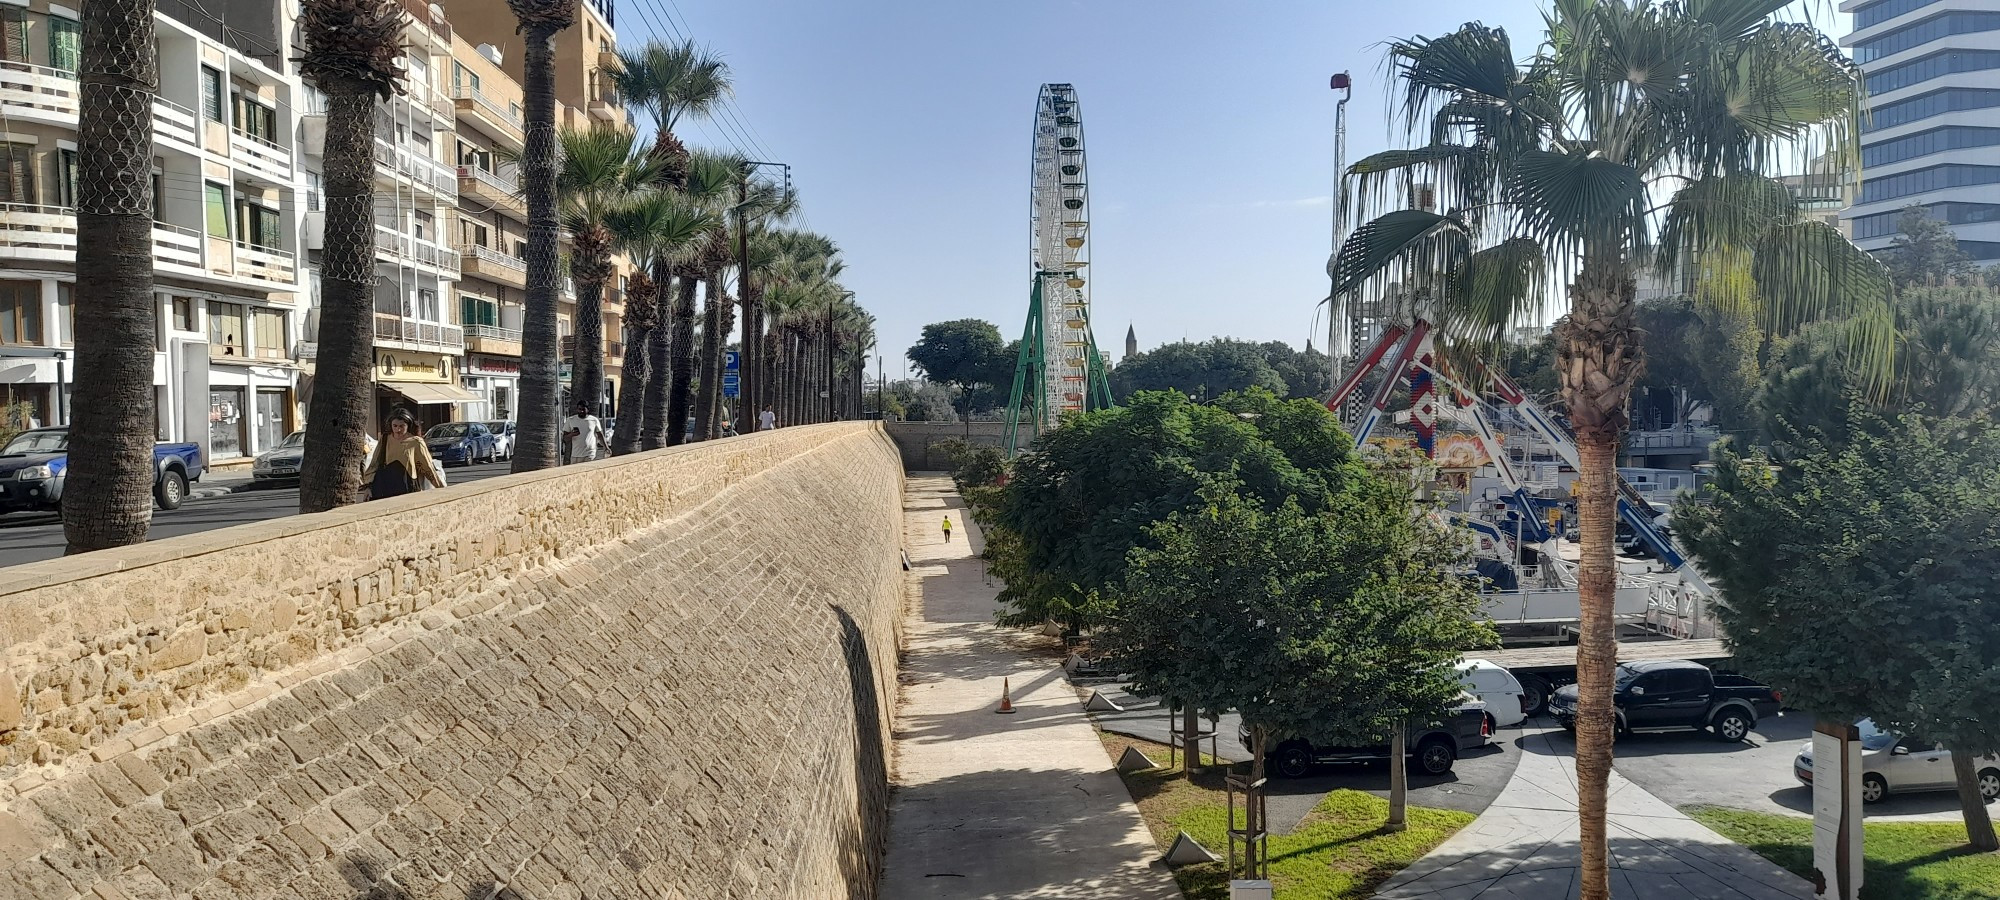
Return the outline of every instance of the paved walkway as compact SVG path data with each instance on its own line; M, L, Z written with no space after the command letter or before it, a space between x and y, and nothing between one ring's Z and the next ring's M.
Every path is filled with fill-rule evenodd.
M921 596L909 608L895 749L896 793L891 805L889 845L881 891L884 898L1082 898L1162 900L1181 896L1169 873L1155 861L1160 854L1050 649L1015 630L994 626L998 580L988 581L974 552L980 537L947 477L911 477L905 497L905 541ZM1003 679L1010 677L1016 715L995 714ZM951 543L944 542L939 521L948 511L956 529Z
M1382 900L1564 900L1578 896L1576 799L1573 757L1556 748L1545 731L1524 733L1522 758L1511 781L1483 815L1430 854L1384 883L1376 896ZM1811 900L1815 894L1804 881L1699 824L1614 772L1611 776L1608 803L1613 897L1634 900L1697 898L1701 900Z

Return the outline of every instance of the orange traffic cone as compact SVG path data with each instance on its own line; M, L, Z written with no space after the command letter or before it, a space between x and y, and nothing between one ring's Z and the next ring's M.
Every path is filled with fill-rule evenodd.
M998 707L995 712L1001 714L1011 714L1016 712L1011 700L1010 693L1010 679L1003 679L1003 691L1002 698Z

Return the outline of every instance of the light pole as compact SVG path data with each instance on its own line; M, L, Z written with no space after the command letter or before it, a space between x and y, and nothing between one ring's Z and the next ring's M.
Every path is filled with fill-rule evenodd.
M1346 71L1330 77L1330 89L1342 92L1336 105L1335 128L1335 181L1332 204L1331 251L1327 266L1330 283L1328 300L1328 332L1327 351L1330 362L1329 385L1336 385L1340 383L1343 357L1349 352L1344 343L1337 339L1346 316L1336 293L1338 282L1335 265L1341 244L1346 202L1345 178L1346 106L1351 97L1351 78Z

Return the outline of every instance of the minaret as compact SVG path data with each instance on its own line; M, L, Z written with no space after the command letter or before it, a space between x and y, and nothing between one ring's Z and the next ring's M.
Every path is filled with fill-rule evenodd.
M1137 354L1138 350L1138 346L1135 331L1133 326L1128 323L1128 331L1125 337L1125 356L1130 357Z

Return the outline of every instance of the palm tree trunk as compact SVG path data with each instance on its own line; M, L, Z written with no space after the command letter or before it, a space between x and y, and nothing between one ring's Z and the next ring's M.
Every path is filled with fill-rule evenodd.
M526 144L520 168L528 213L527 286L524 312L517 447L510 471L523 472L552 468L559 464L558 444L560 391L558 380L559 345L557 327L560 276L555 182L558 170L555 116L553 30L544 26L527 29L523 62Z
M152 278L152 103L158 78L153 45L155 27L151 0L92 0L82 14L78 159L76 321L89 327L77 329L75 382L63 517L67 554L145 541L152 512L154 402L152 381L157 307Z
M324 511L361 500L361 471L365 463L365 434L372 423L373 287L375 281L374 176L375 91L364 82L341 81L323 84L328 97L324 200L326 224L321 261L321 304L314 384L306 427L306 445L314 448L301 462L299 505L301 513Z
M699 364L700 372L695 408L694 440L707 440L714 437L712 432L715 422L715 408L719 392L722 362L721 308L728 301L720 295L720 270L710 270L704 280L704 293L702 335Z
M575 327L573 402L587 402L594 414L602 414L604 383L603 321L602 308L605 285L610 276L609 233L600 226L585 229L573 236L572 275L577 294Z
M721 436L723 422L738 423L738 432L743 418L743 381L747 377L748 367L744 359L743 343L739 343L738 376L738 394L736 409L732 412L725 408L730 404L721 391L722 378L726 371L726 351L727 339L735 324L735 306L725 293L719 309L718 335L722 346L717 355L715 370L718 385L708 438L712 439Z
M745 425L753 427L763 402L761 395L765 375L762 366L765 350L762 342L758 313L760 287L754 284L750 272L739 270L739 299L742 326L741 330L739 367L740 377L737 419L739 433L749 433Z
M1971 849L1980 852L2000 851L2000 837L1996 837L1993 823L1986 807L1986 800L1980 793L1978 783L1979 754L1972 748L1962 745L1947 745L1951 753L1956 786Z
M698 279L692 272L680 275L671 318L673 353L671 363L671 385L666 413L666 446L677 446L685 441L687 419L690 411L696 349L693 334L696 310L695 299Z
M1572 313L1556 327L1563 394L1570 411L1579 457L1579 477L1573 488L1582 524L1578 579L1580 598L1577 668L1579 692L1576 737L1582 900L1610 900L1605 813L1615 734L1613 683L1617 654L1613 613L1617 570L1614 555L1617 494L1616 449L1627 424L1627 400L1641 367L1634 303L1635 284L1625 263L1587 258L1570 290Z
M640 450L640 427L643 415L645 385L648 379L650 342L654 328L632 328L627 330L629 339L621 368L621 382L619 390L617 420L612 440L611 451L613 455L623 455ZM630 299L628 294L628 303L637 302Z
M648 355L648 374L642 401L641 450L653 450L665 446L665 431L667 399L669 383L669 330L666 325L671 304L670 293L675 287L664 265L656 262L654 280L656 287L656 320L661 324L652 330L646 351Z

